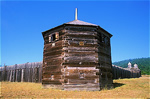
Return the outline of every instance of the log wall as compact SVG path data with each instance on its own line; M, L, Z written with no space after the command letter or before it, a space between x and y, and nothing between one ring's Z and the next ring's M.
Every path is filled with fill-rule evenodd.
M111 34L99 27L95 25L82 25L66 24L58 27L53 28L44 32L42 32L44 40L43 62L43 64L42 85L45 87L51 85L55 85L57 88L57 85L65 90L100 90L105 87L109 88L112 87L113 80L112 79L111 50L110 43L110 39L112 36Z
M64 70L64 72L61 72L64 74L65 82L63 83L64 87L64 90L100 90L99 83L99 69L96 68L100 65L98 65L98 56L97 39L95 38L98 32L90 31L91 30L89 29L94 30L90 28L88 28L89 30L83 29L82 27L78 27L70 26L65 28L68 28L64 36L64 48L65 52L64 53L65 55L63 59L64 60L62 66L65 67Z
M42 83L45 88L48 85L54 85L61 86L64 81L62 75L62 70L63 66L62 65L64 53L64 47L63 49L64 43L64 39L63 41L64 36L64 32L63 32L62 28L60 28L53 31L47 32L44 36L44 43L43 60L43 64L42 79Z
M108 33L103 31L99 29L97 31L97 37L96 35L98 46L98 59L99 65L98 69L99 67L99 71L100 75L99 73L100 79L100 87L103 88L107 88L105 87L110 88L114 85L112 85L113 81L112 77L113 77L112 73L112 69L111 54L111 50L110 41L111 35L107 34Z

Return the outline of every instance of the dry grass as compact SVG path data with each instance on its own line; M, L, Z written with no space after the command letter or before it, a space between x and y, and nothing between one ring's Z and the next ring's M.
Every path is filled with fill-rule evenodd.
M89 99L94 98L150 98L150 88L149 86L150 76L143 76L139 78L125 79L114 80L114 84L115 88L110 90L94 91L67 91L55 89L44 89L42 88L40 83L36 83L18 82L2 82L1 85L2 85L0 89L1 89L2 93L1 94L1 98L91 98Z

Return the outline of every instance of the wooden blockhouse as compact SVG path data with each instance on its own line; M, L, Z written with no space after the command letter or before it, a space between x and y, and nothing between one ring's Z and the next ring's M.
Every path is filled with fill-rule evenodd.
M105 87L109 88L112 87L113 80L112 77L112 71L111 52L110 39L112 35L102 28L100 26L82 21L76 19L76 20L66 23L43 32L42 33L44 40L43 64L42 79L42 85L45 87L51 87L58 88L66 90L100 90Z

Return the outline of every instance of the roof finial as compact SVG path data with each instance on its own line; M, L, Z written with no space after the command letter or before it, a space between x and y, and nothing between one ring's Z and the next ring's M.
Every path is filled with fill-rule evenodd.
M75 20L77 20L77 9L76 7L75 16Z

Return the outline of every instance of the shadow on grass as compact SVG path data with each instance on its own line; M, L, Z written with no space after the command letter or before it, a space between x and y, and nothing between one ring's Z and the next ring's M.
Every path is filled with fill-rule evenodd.
M120 87L126 84L120 83L113 83L114 88Z

